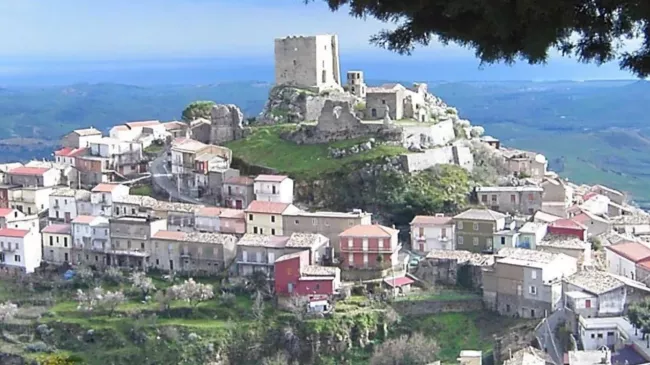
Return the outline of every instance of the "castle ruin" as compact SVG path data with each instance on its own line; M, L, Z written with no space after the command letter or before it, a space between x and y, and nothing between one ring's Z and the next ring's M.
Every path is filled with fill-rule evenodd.
M342 90L341 85L338 40L337 35L318 35L314 36L293 36L279 39L275 39L275 81L277 85L291 85L319 92L330 89L335 90Z

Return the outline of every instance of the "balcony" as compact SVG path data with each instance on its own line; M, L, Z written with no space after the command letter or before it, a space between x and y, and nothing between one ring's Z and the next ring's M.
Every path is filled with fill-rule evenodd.
M7 247L4 246L0 247L0 252L15 252L17 250L15 246L16 245L10 245Z

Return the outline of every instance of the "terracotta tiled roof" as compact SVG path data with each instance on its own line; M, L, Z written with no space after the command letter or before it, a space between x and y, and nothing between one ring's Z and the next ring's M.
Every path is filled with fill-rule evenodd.
M55 156L70 157L74 157L85 153L87 149L85 148L72 148L66 147L56 151L55 152Z
M25 230L8 228L2 228L4 229L0 229L0 237L24 238L29 232L29 230Z
M120 184L100 183L91 190L93 192L102 192L109 193L113 191L116 187L120 186Z
M15 209L7 208L0 208L0 217L6 217L11 214L14 210Z
M92 222L96 217L95 216L85 215L80 215L78 216L72 220L72 223L88 224Z
M227 184L248 185L253 185L254 183L254 179L250 177L244 176L233 176L235 177L230 177L225 180L226 185Z
M183 129L183 128L188 127L188 125L182 122L176 121L172 121L164 123L163 124L166 130Z
M71 232L71 225L69 224L52 224L42 229L44 230L40 231L43 233L62 234L70 234Z
M259 175L255 178L254 182L281 182L288 178L287 176L283 175L266 175L262 174L264 175Z
M221 218L245 219L245 214L244 210L234 209L222 209L220 215Z
M384 281L388 286L393 287L401 287L407 285L412 284L416 281L406 276L402 276L402 277L389 278L385 278Z
M152 236L154 239L173 240L184 240L186 236L185 232L171 231L162 230L157 232Z
M42 175L51 169L47 168L41 167L18 167L13 169L8 172L9 174L20 175L28 175L26 176L33 175Z
M584 225L590 221L591 219L588 215L583 212L583 213L577 215L571 218L572 221L577 222Z
M347 229L338 236L366 237L392 237L393 234L397 235L399 231L398 230L380 225L357 225Z
M260 201L255 200L251 202L245 211L247 212L269 214L281 214L292 204L274 202Z
M646 259L650 258L650 248L649 248L642 244L637 242L628 242L630 241L608 246L605 246L605 248L635 263L642 261Z
M437 216L417 216L411 221L411 225L445 225L452 224L453 217Z
M222 212L222 208L216 207L204 207L197 210L196 215L207 216L211 216L216 217L220 216L221 212Z
M560 219L553 222L549 223L549 227L561 228L578 229L586 229L586 227L582 224L576 221L574 221L570 219Z

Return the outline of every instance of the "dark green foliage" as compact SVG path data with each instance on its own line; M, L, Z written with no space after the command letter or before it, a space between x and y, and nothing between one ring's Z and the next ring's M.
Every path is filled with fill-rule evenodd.
M337 10L347 4L350 8L350 14L356 17L374 17L385 22L398 22L398 27L392 30L384 30L370 39L372 43L402 54L410 54L417 44L427 45L437 39L444 44L455 43L475 50L476 56L486 63L501 62L512 63L519 59L535 64L546 62L550 49L558 49L564 56L573 55L583 62L593 62L600 64L616 59L622 68L642 77L650 75L650 3L635 0L593 1L588 0L508 1L440 0L409 1L396 0L326 0L332 10ZM629 52L620 49L620 42L636 37L644 41L636 50Z
M210 119L211 115L211 109L216 103L212 101L194 101L185 108L182 113L182 120L186 122L190 122L194 120L199 118Z

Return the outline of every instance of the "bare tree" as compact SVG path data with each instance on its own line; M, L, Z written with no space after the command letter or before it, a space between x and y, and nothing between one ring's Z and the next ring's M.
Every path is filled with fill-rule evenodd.
M254 295L253 301L252 310L253 315L256 320L260 321L264 319L264 311L265 309L263 296L261 292L257 291Z
M171 287L168 290L174 299L187 301L193 308L202 301L208 300L214 297L214 293L213 286L209 284L197 283L191 278L182 283Z
M16 304L9 302L5 302L0 304L0 333L4 334L4 329L6 321L9 320L15 316L18 310L18 308Z
M435 360L438 347L435 341L427 338L420 333L415 333L410 336L405 335L398 338L390 339L378 346L374 352L370 360L370 365L393 365L397 364L404 365L425 365Z
M153 281L149 276L148 278L144 272L135 272L131 275L130 279L132 283L133 288L140 290L142 294L143 300L147 300L147 296L156 290L156 286L154 285Z
M309 301L306 297L297 295L292 295L289 299L286 306L287 310L291 312L297 319L302 320L304 319L307 313L308 305Z
M82 311L91 312L98 310L106 311L110 317L112 316L116 308L125 301L125 297L122 291L105 291L100 287L96 287L86 292L80 289L77 292L78 310Z

